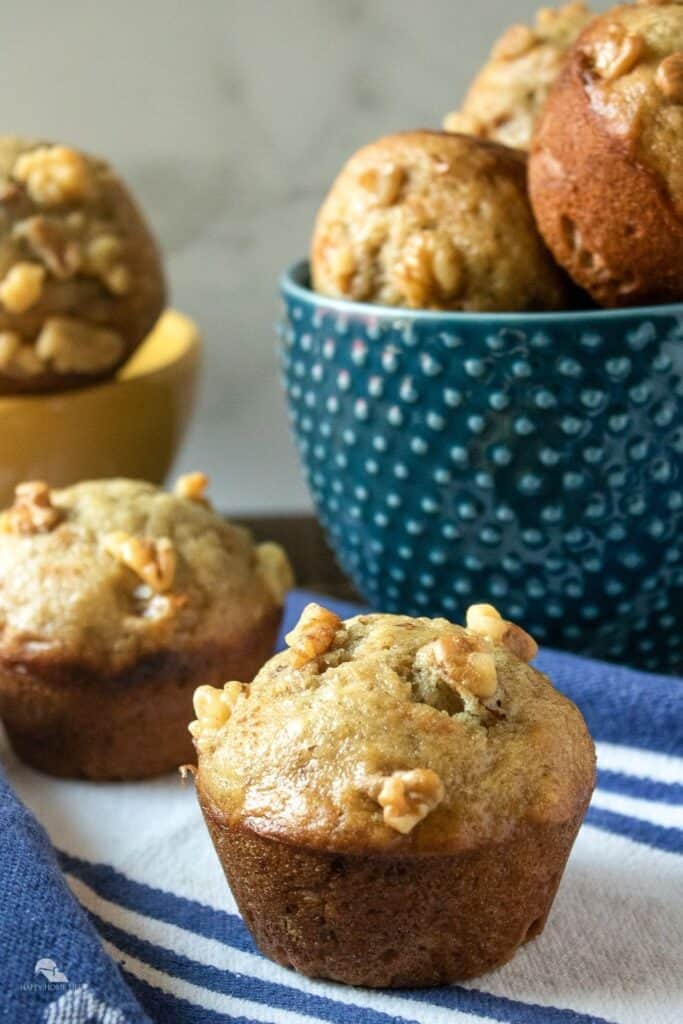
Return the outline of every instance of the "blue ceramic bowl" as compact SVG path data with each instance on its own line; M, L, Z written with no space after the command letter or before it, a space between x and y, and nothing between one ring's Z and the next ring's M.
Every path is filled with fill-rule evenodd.
M683 666L682 606L683 588L683 305L616 311L495 315L412 311L327 299L309 290L308 264L302 262L283 278L282 366L295 437L319 515L342 566L371 605L381 610L462 619L468 604L488 600L546 644L664 672L680 672Z

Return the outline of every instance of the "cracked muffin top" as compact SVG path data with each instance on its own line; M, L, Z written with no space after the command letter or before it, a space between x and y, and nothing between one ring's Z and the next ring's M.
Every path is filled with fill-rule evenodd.
M211 509L204 495L207 480L201 473L180 477L173 495L144 482L122 479L86 482L61 490L50 490L45 483L26 483L17 488L14 505L0 516L0 659L37 664L82 666L105 674L117 672L146 655L161 651L198 651L239 643L266 618L278 615L292 578L285 553L275 544L254 545L249 532L226 521Z
M312 243L311 266L313 289L324 295L410 308L479 311L506 311L560 308L568 304L566 280L545 247L536 228L527 194L525 155L506 147L461 135L423 131L388 136L358 151L340 172L318 215Z
M290 649L269 661L250 685L230 681L222 690L201 686L195 693L196 720L190 727L199 755L198 783L218 814L230 823L306 846L361 852L403 849L416 852L460 849L505 838L521 820L565 822L591 790L594 780L594 747L579 711L528 663L538 649L530 636L486 605L472 606L464 629L445 620L382 614L362 615L344 622L325 608L310 604L287 641Z
M656 174L666 189L679 217L683 217L683 4L646 1L639 4L618 6L595 20L582 36L573 54L580 67L580 78L590 106L606 132L619 140L632 156Z
M159 253L149 229L125 185L103 160L84 154L68 146L0 136L0 393L54 391L95 381L114 373L153 327L165 304L165 283Z
M617 6L591 22L576 42L537 122L530 159L530 194L539 228L559 263L601 305L613 307L681 301L683 287L683 3L650 2Z
M448 131L461 132L496 141L521 149L529 148L536 118L562 68L568 51L582 30L593 16L583 2L570 2L559 8L544 7L537 14L533 28L523 24L512 25L495 44L488 61L472 83L461 108L445 117L444 126Z

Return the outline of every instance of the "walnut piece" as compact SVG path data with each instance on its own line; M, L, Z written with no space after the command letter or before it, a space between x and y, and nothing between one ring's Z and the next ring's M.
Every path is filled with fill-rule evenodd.
M171 588L175 576L176 566L176 554L172 541L165 537L154 539L133 536L122 531L117 531L104 536L104 548L107 553L121 562L139 576L141 580L157 593L163 593Z
M444 233L430 232L421 232L412 236L406 246L402 260L396 265L395 272L399 290L405 295L409 305L413 308L426 308L439 297L446 299L454 297L459 291L464 279L463 259L459 251L454 245L449 236Z
M532 637L519 626L502 618L498 612L493 606L487 604L471 605L466 614L467 629L495 643L504 646L512 653L525 662L529 662L535 658L538 652L538 646Z
M9 532L27 535L50 532L62 519L61 511L54 507L51 500L51 494L49 486L43 481L32 481L19 484L15 489L14 502L13 506L3 514L3 528Z
M532 49L537 44L537 38L534 32L527 26L523 24L517 24L510 27L495 45L492 51L492 58L496 60L509 61L519 58Z
M194 501L205 505L209 504L205 494L209 484L209 479L207 475L201 472L193 472L187 474L181 475L176 482L174 488L174 493L177 497Z
M51 274L59 280L66 280L75 275L82 265L83 257L81 246L61 220L43 215L35 215L19 222L14 226L12 233L13 238L24 241L32 252L44 265Z
M86 161L79 153L69 147L58 145L40 146L18 157L12 171L12 178L26 186L30 198L39 205L51 206L82 199L88 190L88 174Z
M331 250L329 254L328 261L330 272L337 288L340 293L347 294L351 287L352 281L356 271L356 262L352 247L348 244Z
M406 175L405 169L393 163L388 163L380 168L369 168L360 175L359 181L362 186L374 194L379 206L389 206L396 202L400 194Z
M655 77L656 84L664 96L676 103L683 103L683 53L678 52L667 57L659 64Z
M282 603L286 594L294 586L294 576L287 555L281 546L272 542L266 542L258 545L256 549L256 556L259 568L267 586L277 603Z
M24 377L35 376L43 373L45 368L32 345L23 343L21 335L13 331L2 331L0 335L0 370L8 376L13 377Z
M234 706L238 698L247 688L240 682L232 681L226 683L222 690L208 685L199 686L195 691L193 697L193 706L197 718L188 727L197 748L200 752L206 749L211 744L220 728L229 720Z
M114 331L66 316L54 316L46 320L37 339L36 350L39 358L45 362L50 362L54 370L60 373L95 373L107 370L119 362L124 350L124 344L120 335Z
M121 260L123 249L123 244L121 240L112 234L103 234L91 240L86 249L85 271L97 276L114 295L126 295L130 290L132 282L129 269Z
M383 809L384 820L387 825L404 835L409 833L441 803L445 795L444 786L438 774L430 769L419 768L408 771L397 771L385 779L377 796L377 801Z
M309 603L304 610L295 628L285 636L285 640L292 653L292 664L294 668L299 668L326 652L331 647L336 633L342 624L341 619L334 613L315 603Z
M553 7L546 7L542 8L537 12L536 19L536 24L538 29L547 31L553 29L562 18L567 20L574 19L589 13L586 3L581 0L573 0L559 8Z
M495 661L492 653L485 644L463 633L453 633L441 637L427 646L426 651L431 654L444 676L446 683L457 692L462 687L477 698L488 698L494 695L498 685Z
M11 267L0 283L0 301L8 312L14 314L20 314L31 308L41 297L45 275L45 268L32 262L19 261Z
M592 58L593 66L596 71L604 81L611 82L633 70L639 61L644 51L645 45L642 37L628 32L621 26L613 23L607 30L607 38L597 41L590 46L589 54Z

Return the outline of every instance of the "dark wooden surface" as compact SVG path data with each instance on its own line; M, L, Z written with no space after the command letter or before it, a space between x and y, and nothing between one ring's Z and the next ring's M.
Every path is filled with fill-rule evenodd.
M298 587L314 590L346 600L359 600L358 595L339 567L326 540L322 529L315 518L309 515L240 516L238 520L251 530L256 540L277 542L287 551L293 566Z

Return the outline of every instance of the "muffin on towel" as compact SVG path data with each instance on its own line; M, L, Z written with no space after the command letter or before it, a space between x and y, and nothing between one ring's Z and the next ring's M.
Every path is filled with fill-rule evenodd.
M540 229L558 261L602 305L612 307L681 301L683 297L683 6L679 3L647 3L616 7L593 22L579 38L539 120L530 161L530 194Z
M527 663L537 653L533 639L486 604L469 609L466 630L445 620L368 614L344 621L318 605L309 605L287 640L290 649L268 662L249 686L231 681L222 690L201 686L195 695L196 720L191 726L198 752L197 792L209 830L243 918L266 956L306 974L362 986L427 986L469 978L504 964L522 943L541 933L594 785L595 750L579 710Z
M228 674L250 678L272 653L284 598L292 577L285 554L272 543L255 547L248 532L227 522L211 509L203 496L206 480L200 473L181 478L173 495L144 482L119 479L88 482L53 492L43 483L27 483L17 488L15 505L0 516L0 714L15 752L27 763L51 774L99 779L140 778L171 770L194 755L187 731L194 689L201 681L223 681Z
M473 82L460 109L448 115L444 121L444 128L449 131L460 132L494 140L519 149L529 149L535 120L563 66L567 52L593 15L583 2L570 2L559 8L545 7L537 13L533 29L522 23L511 26L496 43L487 62Z
M150 230L125 185L105 162L67 146L3 136L0 140L0 393L56 391L92 383L113 374L151 330L165 305L165 282L159 254Z
M410 308L480 311L508 311L563 308L568 302L567 281L545 248L535 225L527 195L525 156L508 148L461 135L422 131L387 136L357 152L340 172L318 215L312 243L311 263L313 288L324 295Z

